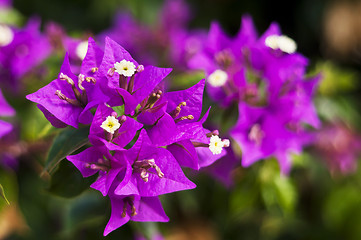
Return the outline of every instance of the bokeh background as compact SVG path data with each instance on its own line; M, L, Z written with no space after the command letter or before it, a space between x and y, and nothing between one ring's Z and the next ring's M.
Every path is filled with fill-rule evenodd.
M161 200L171 221L167 223L129 223L108 235L107 239L134 239L137 234L151 235L158 231L167 239L173 240L190 239L286 239L361 239L361 170L357 167L360 149L350 147L353 141L360 141L361 119L360 83L361 79L361 1L302 0L296 1L238 0L187 0L192 13L189 29L208 29L212 21L218 21L227 33L234 35L238 32L242 15L247 14L251 15L260 34L273 22L278 22L284 34L294 39L298 46L298 51L310 59L309 74L321 73L323 77L315 101L320 117L323 121L325 130L318 143L306 149L302 155L293 157L294 166L289 176L281 176L276 160L261 161L248 168L237 167L232 174L234 184L227 187L205 173L196 174L190 171L187 175L198 185L196 189L162 196ZM39 68L45 72L41 77L28 76L24 78L21 92L15 95L4 91L7 101L17 110L17 115L10 119L18 128L7 138L12 140L10 147L1 141L0 153L10 148L19 161L17 171L1 169L0 180L10 204L0 202L0 239L100 239L110 215L109 201L88 187L93 179L83 179L80 174L69 174L77 170L66 161L62 162L57 172L50 176L42 172L47 153L53 138L60 132L49 124L38 109L23 97L50 82L57 74L65 52L59 52L49 57ZM129 12L140 22L151 28L155 25L164 2L160 0L108 1L90 0L14 0L12 13L0 17L1 21L12 22L22 27L31 16L38 16L42 22L42 31L49 22L60 24L71 37L94 36L111 27L115 16L119 12ZM333 150L345 157L351 152L353 164L350 171L341 171L337 161L332 160ZM187 87L195 83L180 75L171 75L173 85ZM224 120L234 123L236 115ZM166 62L160 62L158 66L169 67ZM213 103L208 99L204 104L208 106Z

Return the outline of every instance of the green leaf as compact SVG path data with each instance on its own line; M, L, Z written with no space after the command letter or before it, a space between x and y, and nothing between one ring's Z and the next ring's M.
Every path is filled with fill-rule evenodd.
M104 221L106 217L107 217L105 213L107 208L108 199L104 198L99 191L91 190L86 192L73 200L70 204L65 216L65 225L66 231L70 234L80 227L85 226L98 225Z
M0 212L10 204L15 203L17 202L18 194L18 187L16 175L14 172L10 171L5 171L4 169L0 169L0 194L2 199L0 199Z
M48 188L48 192L61 197L67 198L71 198L76 196L80 194L84 191L89 188L89 187L95 180L97 175L91 176L93 177L84 178L74 165L68 161L62 161L59 165L58 170L53 174L51 178L50 187Z
M10 8L1 8L0 11L0 23L14 25L20 25L24 22L24 18L17 10Z
M0 183L0 193L1 197L5 200L8 205L10 205L10 203L6 197L5 194L5 192L2 185Z
M319 92L323 95L328 95L328 96L340 93L348 92L354 90L355 86L358 86L359 75L356 71L342 67L330 61L320 62L316 64L316 67L312 74L316 74L321 73L322 77L322 80L319 87Z
M292 179L286 176L281 175L276 159L268 159L264 163L260 172L261 188L261 194L264 202L268 210L274 215L278 215L280 214L279 210L282 210L283 215L286 216L292 215L294 214L297 201L297 191Z
M120 106L113 107L113 109L118 115L119 116L125 115L124 114L124 105Z
M44 170L44 172L49 171L47 172L52 173L57 166L64 158L80 148L88 143L89 127L83 127L78 129L70 128L64 130L55 138L48 154Z
M279 176L275 178L274 183L275 188L277 193L277 197L278 203L281 207L285 215L294 213L295 207L297 200L297 192L295 187L293 183L289 177L283 176Z
M173 74L172 89L183 89L188 88L194 85L200 81L200 80L205 78L204 72L202 71L194 71L186 73L185 73L174 75Z

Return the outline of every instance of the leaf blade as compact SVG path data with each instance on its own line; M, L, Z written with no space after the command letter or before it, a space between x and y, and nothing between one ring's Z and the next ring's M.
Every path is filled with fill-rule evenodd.
M47 172L52 173L57 166L64 158L85 145L89 142L88 138L89 132L89 127L85 127L77 129L71 128L63 130L65 131L60 132L58 136L54 140L52 145L49 151L43 172L43 173Z

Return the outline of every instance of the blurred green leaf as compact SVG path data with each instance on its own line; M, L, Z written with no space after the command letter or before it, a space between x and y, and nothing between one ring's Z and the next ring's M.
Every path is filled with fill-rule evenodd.
M342 97L332 98L321 97L316 99L316 104L320 117L330 122L335 122L342 121L353 126L357 127L361 120L361 116L358 110L359 108L353 98Z
M297 200L297 193L296 188L290 177L281 175L276 159L268 159L262 167L260 175L261 184L261 193L265 204L271 213L277 213L280 208L285 216L294 214L294 212Z
M346 92L354 89L358 82L358 77L357 72L344 68L342 68L333 63L329 61L319 62L316 66L314 73L321 73L322 77L322 80L319 87L319 90L322 95L332 95L337 93Z
M26 109L18 111L17 112L22 119L26 119L26 121L22 121L22 138L29 141L36 141L52 134L56 131L58 131L58 129L57 129L51 125L49 121L45 118L42 112L37 108L35 104L27 104L27 105ZM25 105L20 105L23 106Z
M18 186L16 176L13 172L9 171L0 170L0 193L1 197L5 200L4 202L1 198L0 200L0 210L1 210L9 204L17 201L18 190ZM5 194L5 190L6 192L6 197Z
M106 208L108 200L101 195L98 191L90 190L85 192L81 195L73 200L70 204L65 216L65 228L67 233L70 234L72 233L80 227L85 226L89 227L89 225L98 225L103 221L106 216Z
M10 203L7 198L6 198L4 189L2 185L0 183L0 193L1 197L5 200L8 205L10 204Z
M277 192L277 196L278 202L286 214L294 212L295 206L297 199L297 192L293 183L289 177L284 176L280 175L280 176L276 177L274 181L275 187Z
M359 188L352 184L342 184L340 185L334 185L334 189L327 197L324 202L323 210L322 215L325 222L328 227L342 232L344 239L360 239L361 235L361 230L359 227L361 223L361 196Z
M0 23L14 25L20 26L24 22L24 18L23 17L17 10L10 8L0 8Z
M171 78L172 88L173 89L178 89L176 90L188 88L194 85L200 81L201 80L205 78L204 72L202 71L194 71L192 72L188 72L180 74L174 75L173 77L172 73L169 78Z
M52 175L50 185L47 190L52 194L62 197L69 198L74 197L80 194L85 190L89 188L89 186L96 180L96 175L87 178L83 178L83 177L73 164L68 161L62 161L59 165L58 170Z
M252 212L256 206L258 202L257 200L258 196L258 189L251 186L247 186L243 185L239 187L233 192L233 193L231 197L231 210L232 214L236 215L242 218L243 217L250 216L248 215L253 213Z
M72 153L88 143L89 127L82 127L78 129L68 128L61 132L59 134L54 140L49 152L48 155L45 166L44 171L49 171L49 173L52 173L59 163L59 162Z

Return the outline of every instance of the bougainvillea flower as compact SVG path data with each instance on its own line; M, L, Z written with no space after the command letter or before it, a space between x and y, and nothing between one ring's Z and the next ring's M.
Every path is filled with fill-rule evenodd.
M58 78L54 80L46 86L40 89L36 92L27 96L28 99L41 105L57 119L64 123L77 128L79 123L87 124L91 123L93 116L90 111L90 109L103 102L107 101L109 98L102 93L97 82L97 70L102 58L102 52L91 38L89 40L89 49L81 67L81 73L77 76L73 74L70 68L69 59L67 53L66 55ZM59 125L55 123L52 125Z
M279 118L283 118L285 122L298 123L303 123L308 124L315 128L320 128L321 123L318 117L316 109L312 101L316 89L321 76L317 76L307 80L298 80L291 83L293 86L288 86L288 90L282 90L284 91L283 95L276 98L270 98L269 103L270 107L276 109L279 114ZM287 85L283 88L286 89Z
M163 146L168 145L167 148L176 158L180 165L196 169L210 164L224 155L214 156L219 154L212 153L212 148L210 140L211 136L210 131L204 129L203 125L208 115L209 110L200 120L202 108L203 94L205 81L203 80L186 90L163 93L155 103L153 107L154 111L144 111L139 114L138 120L144 124L150 126L145 128L152 142L156 146ZM194 144L205 147L205 151L199 150L202 157L200 162L197 155ZM224 144L221 140L220 144Z
M87 149L76 155L71 155L66 158L73 163L78 169L84 177L88 177L93 175L99 173L97 180L90 186L93 188L100 191L104 196L106 196L116 177L120 174L119 179L123 179L126 174L129 175L131 170L129 163L122 158L117 158L111 155L108 149L104 146L95 146Z
M346 123L337 122L326 126L321 129L316 134L314 145L316 150L322 157L322 158L326 163L331 173L335 174L339 173L344 174L349 174L354 173L357 169L357 165L358 157L360 154L361 141L361 137L355 133L356 132L344 124Z
M108 104L112 106L118 106L124 104L125 106L125 114L133 114L136 107L139 104L152 93L154 88L171 72L171 69L165 68L159 68L151 66L147 66L139 65L131 56L127 51L114 41L107 37L105 41L105 48L104 57L101 65L99 68L99 73L103 76L101 79L101 85L103 92L111 98Z
M202 51L203 47L203 42L207 40L207 35L206 31L202 30L186 31L188 30L178 30L176 31L172 31L169 36L170 40L169 55L169 59L174 67L178 67L176 68L181 69L188 70L187 62L197 53Z
M172 144L172 143L186 139L195 138L196 134L203 130L202 124L198 122L201 114L203 97L204 79L192 87L186 90L163 93L163 90L151 109L142 111L145 108L141 108L138 120L144 124L154 126L147 128L147 132L153 143L157 146L162 146Z
M79 67L84 59L86 55L88 47L88 41L86 40L76 38L72 38L67 36L64 36L62 41L64 49L68 54L72 69L73 73L78 73L79 71Z
M111 216L109 221L104 231L104 236L108 235L111 232L120 227L129 221L148 222L148 221L157 222L168 222L169 220L165 213L163 209L160 201L158 197L141 197L138 195L117 195L113 193L109 195L111 203Z
M233 81L233 75L243 67L241 63L243 59L239 58L240 50L239 52L240 46L236 45L236 41L225 34L218 23L213 22L209 31L207 40L204 45L201 51L196 54L189 60L188 64L191 69L201 69L205 71L208 84L207 89L209 96L220 104L220 105L227 106L237 97L237 88L235 88Z
M208 116L210 108L198 122L188 124L188 130L194 134L187 133L182 135L183 139L176 142L166 147L175 157L181 166L188 167L197 170L201 168L206 167L212 164L219 159L226 155L226 151L223 151L223 148L229 147L230 143L228 139L223 139L219 138L219 134L218 130L210 131L202 127ZM185 135L188 138L184 138Z
M101 42L108 37L112 39L130 52L131 52L134 57L139 60L145 65L152 64L156 64L156 58L149 49L151 46L153 41L153 35L151 31L148 27L143 25L136 20L130 13L126 12L122 12L116 14L111 28L98 35L98 38ZM145 43L144 39L148 39Z
M293 40L282 34L278 24L274 23L259 37L249 16L243 17L240 31L234 38L228 37L217 24L212 24L207 40L204 45L202 50L189 60L189 66L193 69L203 69L206 75L207 83L207 90L211 98L223 107L229 107L231 102L236 102L239 106L239 118L237 123L231 131L231 135L242 148L242 166L248 166L261 159L275 156L280 163L282 172L286 173L291 169L290 153L299 153L304 145L310 142L311 138L305 129L304 124L308 124L316 128L320 126L320 121L317 116L312 100L319 76L307 80L305 74L308 61L305 57L296 52L297 46ZM206 150L202 148L198 152Z
M288 173L290 165L287 158L284 157L284 153L299 152L300 146L303 144L302 139L297 138L297 135L286 128L267 108L261 108L251 107L241 103L239 106L239 120L231 131L231 137L240 145L242 152L242 166L247 167L255 162L275 155L281 156L282 158L280 163L282 173Z
M205 80L203 80L190 88L185 90L165 93L164 96L168 103L167 107L167 111L175 120L177 128L181 134L178 138L178 141L189 140L193 141L192 146L197 144L194 142L206 144L208 147L201 147L197 148L198 158L199 156L198 168L208 166L221 157L226 153L224 152L220 155L222 147L216 149L214 145L215 141L218 141L218 134L214 134L210 131L203 128L203 125L207 118L210 108L201 119L203 95ZM193 151L187 148L190 154ZM217 144L223 144L222 140Z
M124 148L135 136L137 131L143 127L143 125L139 123L132 118L127 116L117 116L117 113L111 108L103 104L99 104L92 123L90 128L89 141L94 145L106 145L109 150L114 150ZM102 125L106 120L109 116L113 116L115 120L119 125L116 129L114 127L114 132L111 132L109 128L102 127ZM108 124L113 125L110 121Z
M195 184L190 181L184 174L178 163L171 153L165 149L154 147L147 135L145 130L141 130L139 137L137 141L132 148L126 151L119 152L118 159L122 156L132 165L132 174L126 187L122 186L117 187L114 192L119 195L138 194L141 196L148 197L156 196L172 192L196 188ZM134 189L134 191L129 191L129 189Z
M5 25L0 25L1 32L0 43L0 76L12 89L17 90L19 86L18 81L23 75L29 72L46 58L48 57L51 51L51 47L46 37L41 34L39 30L40 26L40 20L33 18L28 21L26 26L22 29L11 28Z

